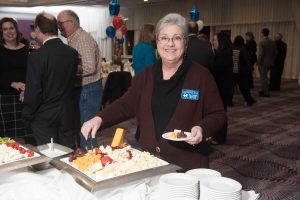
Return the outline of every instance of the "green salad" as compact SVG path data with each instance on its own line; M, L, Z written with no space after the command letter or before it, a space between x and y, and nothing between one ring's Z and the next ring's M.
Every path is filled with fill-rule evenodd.
M14 140L8 137L0 137L0 143L11 142L15 141Z

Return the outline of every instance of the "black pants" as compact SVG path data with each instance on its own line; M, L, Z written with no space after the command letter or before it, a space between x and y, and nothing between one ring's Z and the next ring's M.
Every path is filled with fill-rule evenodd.
M74 129L69 130L65 130L64 131L62 127L45 127L35 123L31 123L31 128L35 139L38 146L39 145L46 144L51 142L51 138L53 138L53 142L56 143L60 144L67 147L74 149L76 148L76 137L77 131Z
M249 74L247 73L234 73L233 78L234 76L234 87L237 83L238 85L240 90L243 97L247 103L248 104L250 104L254 102L254 100L252 96L251 97L250 86L251 82L250 84Z
M275 66L270 68L270 84L269 86L270 90L277 91L279 91L281 86L281 77L283 72L284 64L278 64L280 65L275 65Z

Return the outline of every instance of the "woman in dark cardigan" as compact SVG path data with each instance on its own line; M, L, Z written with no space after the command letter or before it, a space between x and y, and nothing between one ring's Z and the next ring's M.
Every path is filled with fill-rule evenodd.
M187 43L187 24L185 19L178 14L168 14L158 22L156 29L157 46L159 54L161 58L157 63L146 69L134 77L131 87L122 97L100 112L92 119L84 123L81 130L86 139L90 132L94 138L99 128L111 126L132 117L136 117L140 128L140 136L139 143L142 149L156 155L169 162L180 166L185 170L202 167L208 167L208 146L206 139L212 136L221 129L226 120L226 114L215 83L213 78L207 69L189 60L184 57ZM185 142L178 142L166 140L161 137L164 132L172 131L178 129L191 132L193 137Z

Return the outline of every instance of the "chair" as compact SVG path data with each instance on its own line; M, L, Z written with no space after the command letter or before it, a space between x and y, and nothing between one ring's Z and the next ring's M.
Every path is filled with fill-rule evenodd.
M101 108L103 108L107 105L110 104L117 99L123 95L127 90L130 86L132 77L130 73L130 72L123 71L120 71L116 72L112 72L108 75L107 80L105 84L102 99Z

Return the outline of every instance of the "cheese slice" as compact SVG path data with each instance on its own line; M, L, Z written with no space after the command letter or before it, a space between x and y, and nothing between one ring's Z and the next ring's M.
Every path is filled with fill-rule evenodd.
M117 128L112 142L111 147L122 147L124 142L123 140L124 136L124 129L120 128Z

